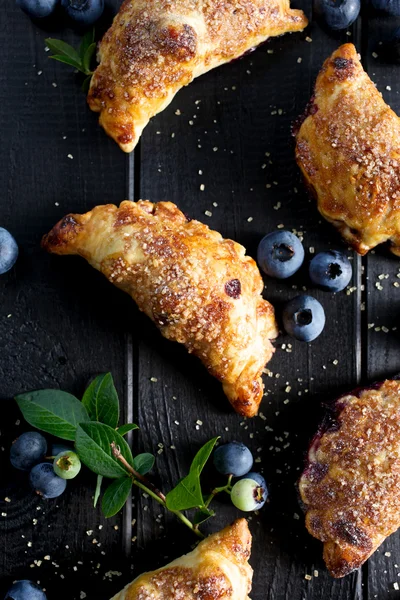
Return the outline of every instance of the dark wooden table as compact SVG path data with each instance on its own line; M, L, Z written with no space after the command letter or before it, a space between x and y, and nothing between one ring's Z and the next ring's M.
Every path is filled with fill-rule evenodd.
M250 521L254 542L251 564L255 570L252 600L385 599L400 597L393 584L400 581L400 536L394 533L360 571L335 582L323 566L321 544L307 535L297 502L295 487L307 445L321 415L320 403L356 385L400 371L399 334L400 295L394 284L400 264L382 248L362 259L351 253L354 273L351 292L331 295L309 288L305 267L290 281L266 281L266 297L277 306L306 286L324 305L328 320L323 334L309 346L281 335L270 367L274 376L265 378L268 392L258 417L246 422L231 412L219 384L207 376L202 366L183 349L162 339L151 323L137 311L133 303L81 260L47 256L39 247L40 238L64 213L86 211L97 204L132 199L171 200L187 213L245 245L253 257L260 237L280 225L303 232L306 255L328 248L345 248L336 233L323 221L304 190L294 158L291 122L303 111L322 61L342 42L353 41L362 55L364 65L392 107L400 111L400 68L386 63L380 55L381 42L397 21L371 15L368 8L351 31L332 36L314 23L303 33L274 39L243 59L205 75L180 92L169 108L150 122L134 154L125 156L97 125L97 117L88 110L76 76L64 65L48 60L44 40L49 34L28 21L12 0L1 1L0 144L0 224L14 233L21 249L17 266L0 280L0 396L1 400L0 443L0 598L14 578L36 579L47 589L49 599L107 599L141 571L154 568L189 550L194 541L190 532L151 501L138 494L124 513L107 521L91 506L95 481L88 473L70 483L65 494L55 501L42 501L29 490L26 477L9 468L8 447L25 427L11 397L17 392L44 387L59 387L81 396L90 375L111 370L127 415L137 420L142 431L134 436L134 447L156 452L155 479L165 491L185 472L195 451L212 436L219 434L224 440L239 439L250 445L270 485L271 503ZM218 504L218 516L209 523L208 530L217 530L238 515L233 506ZM76 43L77 35L66 29L50 33ZM312 17L311 1L304 0L301 7Z

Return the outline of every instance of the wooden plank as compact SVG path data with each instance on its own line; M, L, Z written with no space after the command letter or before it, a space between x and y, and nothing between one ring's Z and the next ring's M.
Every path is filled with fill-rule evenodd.
M313 289L309 290L325 305L328 325L320 338L310 345L300 344L283 335L278 341L276 354L270 365L274 375L266 379L267 395L261 407L262 415L252 420L244 421L232 413L219 385L206 375L203 367L178 346L161 339L151 324L141 319L137 335L140 339L139 364L139 417L142 437L157 450L157 443L164 444L163 452L157 458L157 481L166 490L186 472L196 448L218 433L224 441L239 439L250 445L270 485L271 503L258 515L250 516L254 542L251 562L255 570L252 600L277 599L361 598L360 573L335 582L327 573L322 563L322 545L312 540L306 531L297 503L295 483L301 469L304 452L321 416L320 404L353 385L358 380L360 363L359 320L359 289L354 294L331 296ZM176 202L184 212L245 245L253 257L261 236L280 225L303 232L308 260L311 251L343 246L334 230L322 221L302 186L295 162L290 130L292 121L303 112L311 94L313 82L323 61L348 36L330 37L313 24L308 32L272 40L249 56L209 73L182 90L169 108L153 120L143 134L140 152L141 173L139 196L155 201L165 199ZM140 551L134 572L155 567L190 548L190 534L168 516L161 515L159 524L153 518L162 512L146 499L139 497L140 515L136 536ZM305 266L299 275L286 282L266 281L266 295L277 307L308 285ZM240 513L226 504L217 503L218 517L208 524L208 530L217 530ZM359 260L353 257L355 286L359 281ZM310 3L303 3L309 14ZM196 429L197 419L203 423Z
M399 358L400 344L398 316L400 312L400 290L393 285L400 282L399 276L400 270L399 260L393 256L382 246L370 252L364 260L365 270L365 319L363 331L364 378L367 382L390 377L399 372L400 368ZM394 29L394 18L373 14L372 10L365 21L364 37L367 42L363 56L363 64L385 99L395 112L400 115L400 103L399 66L385 60L382 43L388 40ZM365 584L368 599L384 600L396 596L394 584L400 584L399 572L400 536L398 532L392 535L369 560L365 568Z
M0 517L0 597L4 594L11 580L22 577L38 580L48 589L49 597L81 598L81 590L89 598L108 597L118 589L118 581L111 581L104 573L124 567L122 516L107 521L91 506L95 479L86 473L68 484L67 492L56 501L41 501L29 488L26 476L11 469L8 462L9 445L27 426L19 422L20 416L12 399L15 392L44 387L59 387L80 395L92 374L112 370L121 397L125 390L125 336L129 299L120 294L80 259L62 259L46 255L39 247L41 237L61 216L70 211L82 212L103 201L120 201L126 193L126 159L114 144L106 138L88 109L77 78L66 66L48 60L43 39L49 34L34 26L14 3L2 3L2 26L0 32L3 60L0 78L2 142L0 148L2 171L0 192L1 224L13 232L20 246L20 257L14 270L0 279L0 371L3 414L1 421L0 486L0 512L8 515ZM70 41L79 39L63 30L55 34Z

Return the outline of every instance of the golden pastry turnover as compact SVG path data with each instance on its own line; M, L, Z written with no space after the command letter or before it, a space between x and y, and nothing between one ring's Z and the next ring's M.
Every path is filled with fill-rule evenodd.
M42 241L43 247L54 254L79 254L118 287L130 294L140 309L150 317L166 338L184 344L188 351L198 356L211 374L222 382L224 391L233 407L239 414L250 417L256 415L263 393L262 370L274 351L271 341L278 333L272 305L262 298L263 282L254 260L245 254L245 248L232 240L226 239L200 222L189 219L171 202L152 203L147 201L123 201L120 206L102 205L83 215L69 215L62 219Z
M252 569L248 562L251 549L251 535L245 519L240 519L221 531L211 535L200 543L193 551L177 559L160 569L142 574L115 596L111 600L250 600L248 596L251 589L252 577Z
M320 213L338 229L347 242L351 244L358 253L363 255L380 243L390 241L390 251L400 257L400 119L384 101L381 94L363 69L355 48L352 44L344 44L325 61L317 79L314 94L306 111L305 119L296 133L296 158L307 184L316 197Z
M88 98L89 107L100 114L100 124L125 152L131 152L137 143L143 129L152 117L164 109L182 87L209 70L239 57L271 37L304 29L308 23L302 11L290 9L289 0L125 0L108 31L99 45L98 56L99 64L92 78Z
M327 419L311 444L308 455L308 462L299 482L299 490L306 516L306 526L311 535L324 542L324 559L332 577L342 577L361 566L386 538L400 527L400 381L387 380L368 388L360 389L338 399L331 414Z

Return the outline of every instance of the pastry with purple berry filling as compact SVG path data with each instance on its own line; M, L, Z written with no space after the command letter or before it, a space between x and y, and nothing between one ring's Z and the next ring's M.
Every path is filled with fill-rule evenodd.
M197 77L218 66L236 59L273 36L278 36L288 32L302 31L307 26L307 19L301 10L291 9L289 0L125 0L108 31L99 45L98 57L100 63L93 75L88 96L88 102L91 109L100 114L100 123L108 135L112 137L124 152L131 152L137 143L143 129L154 115L165 109L179 90Z
M296 133L296 159L308 186L316 197L320 213L337 228L345 239L361 256L382 242L389 241L391 252L400 257L400 119L383 100L382 96L363 68L353 44L345 44L338 48L325 62L317 78L314 95L306 112L306 117Z
M137 202L125 201L118 207L114 205L100 205L84 215L67 215L43 238L42 247L55 254L75 254L83 257L119 288L130 294L140 309L148 315L166 338L184 344L188 351L199 357L210 373L222 382L224 391L236 412L248 418L256 414L263 395L262 370L272 356L274 349L270 340L276 338L278 333L272 305L262 298L263 282L254 260L245 254L245 248L232 240L226 239L199 221L189 219L171 202L152 203L142 200Z
M306 515L306 526L310 534L324 543L324 559L332 577L342 577L361 566L387 537L398 529L400 524L400 380L387 380L363 389L359 389L339 398L335 403L333 415L327 419L311 443L306 467L299 481L300 496Z

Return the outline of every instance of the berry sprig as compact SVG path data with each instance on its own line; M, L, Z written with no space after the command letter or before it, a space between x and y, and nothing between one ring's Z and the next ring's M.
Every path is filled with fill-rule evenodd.
M74 448L54 443L48 456L46 440L39 432L29 432L21 435L11 447L10 460L14 467L30 472L30 482L35 491L45 498L56 498L64 492L67 480L76 477L81 469L81 462L98 476L94 500L95 507L100 495L103 478L112 480L104 492L101 506L105 517L114 516L124 505L128 499L133 485L138 487L173 514L199 537L204 537L198 526L216 514L209 506L217 494L224 492L228 493L234 505L242 511L252 511L261 508L267 499L267 487L261 475L249 473L253 464L252 453L243 443L231 442L218 447L214 453L214 466L218 472L228 477L226 484L212 490L208 496L203 494L200 478L205 465L209 459L219 438L215 437L202 446L193 459L188 474L182 479L165 495L146 476L154 465L155 457L149 453L143 453L133 457L130 447L124 437L129 432L139 428L135 423L119 424L119 401L111 373L97 376L86 390L81 401L71 394L58 390L40 390L18 395L16 400L27 422L36 428L60 438L74 443ZM189 510L195 510L191 520L184 512ZM232 486L232 477L242 478Z

